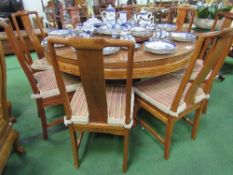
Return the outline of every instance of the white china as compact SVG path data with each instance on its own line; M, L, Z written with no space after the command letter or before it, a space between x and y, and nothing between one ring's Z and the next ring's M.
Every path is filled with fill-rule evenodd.
M106 9L106 11L102 11L101 14L102 19L104 22L108 22L108 21L112 23L115 23L116 17L116 12L115 8L112 7L110 3L109 5Z
M171 36L170 34L171 39L175 40L176 41L184 41L182 42L194 41L196 39L196 35L192 34L193 33L183 32L171 32Z
M41 41L41 46L45 48L46 47L48 47L48 42L47 37L45 38ZM64 47L64 44L55 44L54 46L55 48Z
M132 27L130 31L133 36L138 37L145 37L149 36L149 30L143 27L133 27L133 29Z
M166 23L162 24L157 24L157 27L161 29L162 30L169 32L170 31L175 31L177 29L176 25L172 24L169 24Z
M149 25L153 23L154 19L154 17L151 12L145 11L147 10L143 10L138 13L135 13L134 15L134 19L138 25L139 24L141 26L146 27L144 26Z
M144 43L144 50L152 53L159 54L169 54L175 52L176 48L176 45L172 43L158 40L159 41L148 42Z
M105 47L103 50L103 55L111 55L116 53L120 51L120 48L118 47Z
M48 32L49 37L50 36L54 36L65 37L72 35L72 31L67 29L57 29L59 30L55 30Z
M127 12L125 11L122 11L118 12L118 23L123 24L125 24L127 21Z
M102 21L97 18L93 16L92 17L88 19L88 20L83 23L84 27L85 25L90 26L101 26L102 25Z
M113 26L104 25L102 26L97 29L97 33L105 35L111 35L112 33L111 27Z

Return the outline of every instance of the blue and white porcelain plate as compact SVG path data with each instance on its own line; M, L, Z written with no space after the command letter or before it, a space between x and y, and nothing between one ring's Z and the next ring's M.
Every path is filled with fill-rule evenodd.
M97 33L105 35L111 35L112 33L111 26L104 25L102 26L101 26L97 29L96 30Z
M166 23L162 24L157 24L157 27L161 29L162 30L170 32L171 31L175 31L177 29L176 25L172 24L169 24Z
M73 32L71 31L73 30L62 29L58 29L60 30L55 30L48 32L48 35L51 36L55 36L64 37L71 36Z
M157 41L148 42L144 43L144 50L152 53L159 54L169 54L175 52L176 48L176 45L172 43L164 41L159 40Z
M133 27L133 29L132 27L130 31L133 36L138 37L145 37L149 35L149 30L143 27Z
M184 42L195 41L196 39L196 35L192 34L193 33L183 32L171 32L171 39L175 40L176 41L180 41Z
M120 51L120 48L118 47L105 47L103 50L103 55L109 55L114 54Z
M47 47L48 46L48 42L47 37L45 38L41 41L41 46L43 47ZM64 44L55 44L54 46L55 48L64 47Z

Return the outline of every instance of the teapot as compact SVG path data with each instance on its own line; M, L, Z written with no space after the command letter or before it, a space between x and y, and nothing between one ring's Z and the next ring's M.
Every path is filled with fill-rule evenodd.
M141 10L139 13L135 13L134 15L134 19L138 25L139 24L140 26L144 26L143 27L149 24L153 23L154 19L154 15L153 17L152 12L149 12L145 10Z
M101 14L102 20L105 22L115 23L116 19L116 12L115 8L112 7L110 3L109 5L106 9L106 11L102 11Z

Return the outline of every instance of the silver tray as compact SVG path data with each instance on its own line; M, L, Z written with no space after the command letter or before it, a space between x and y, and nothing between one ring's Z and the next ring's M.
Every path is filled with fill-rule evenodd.
M176 45L172 43L164 41L151 41L153 42L148 42L144 43L144 50L152 53L159 54L169 54L175 52L176 48Z
M176 41L180 41L184 42L195 41L196 37L197 36L191 33L183 32L171 32L171 39L175 40Z

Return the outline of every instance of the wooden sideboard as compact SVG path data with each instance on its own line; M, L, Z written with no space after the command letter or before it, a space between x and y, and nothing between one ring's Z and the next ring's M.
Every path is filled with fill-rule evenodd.
M6 32L0 32L0 40L2 44L4 52L5 55L14 54L14 52L11 48L10 43L9 45L8 39L5 33ZM21 31L21 32L23 36L30 51L34 50L33 49L33 46L30 41L25 31ZM34 29L35 33L37 34L40 39L42 38L40 34L40 30L38 29Z

